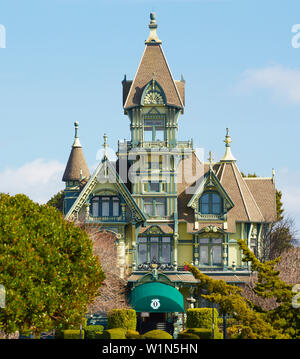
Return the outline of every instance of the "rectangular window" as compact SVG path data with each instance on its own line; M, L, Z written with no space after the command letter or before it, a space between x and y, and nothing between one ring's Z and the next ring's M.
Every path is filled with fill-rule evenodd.
M222 260L221 262L221 246L217 245L219 246L213 246L212 249L212 260L213 264L221 264Z
M139 262L140 264L147 263L147 238L139 238L138 243L138 254Z
M209 264L209 255L208 246L200 246L200 264Z
M149 182L149 191L152 192L159 192L160 188L159 187L159 182Z
M150 250L150 262L155 261L159 262L159 248L158 237L151 237Z
M119 202L119 198L117 197L113 197L113 216L118 217L119 215L119 209L120 207Z
M152 140L153 133L152 128L148 128L150 129L145 129L144 134L144 141L147 142L151 142Z
M153 199L151 198L146 198L148 199L144 199L144 212L150 216L153 216Z
M162 238L161 253L161 262L164 263L170 263L171 261L171 247L170 238L168 237L164 237Z
M102 216L109 216L109 198L107 197L102 197Z
M166 199L164 198L156 198L155 201L155 215L160 217L164 217L166 214Z
M92 216L94 217L98 217L99 215L99 200L98 198L94 198L92 202Z

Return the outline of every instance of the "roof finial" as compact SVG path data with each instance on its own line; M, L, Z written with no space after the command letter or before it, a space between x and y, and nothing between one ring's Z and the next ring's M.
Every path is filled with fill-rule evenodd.
M149 25L150 33L148 38L145 42L146 44L153 43L161 44L162 43L160 39L158 37L156 31L157 27L156 18L156 14L155 12L151 12L150 15L150 23Z
M213 158L211 150L209 153L209 158L208 158L210 166L210 170L211 168L212 170Z
M104 151L104 157L107 157L107 146L108 148L107 141L107 135L105 134L103 135L104 141L104 145L103 143Z
M231 147L231 142L232 142L231 138L229 134L229 130L230 129L226 128L226 134L224 142L225 142L226 150L224 157L220 160L223 161L236 161L236 160L233 156L231 152L230 145Z
M79 139L78 133L79 123L80 122L76 121L74 122L75 132L75 138L73 143L73 147L81 147L81 145Z

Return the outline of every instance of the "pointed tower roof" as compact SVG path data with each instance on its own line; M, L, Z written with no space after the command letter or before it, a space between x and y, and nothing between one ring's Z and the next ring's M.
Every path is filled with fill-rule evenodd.
M156 16L154 12L149 15L151 20L149 25L150 31L149 37L145 42L146 46L135 76L134 81L128 81L124 79L123 84L124 108L125 110L140 105L143 92L148 83L153 79L153 74L155 74L155 79L163 90L166 97L166 103L177 107L183 109L184 105L184 80L175 82L172 75L166 59L161 46L161 42L156 32L157 29Z
M90 177L90 173L85 159L78 135L78 130L79 124L77 121L74 123L75 129L75 136L70 155L67 164L63 177L62 181L66 182L67 181L81 180L81 179Z

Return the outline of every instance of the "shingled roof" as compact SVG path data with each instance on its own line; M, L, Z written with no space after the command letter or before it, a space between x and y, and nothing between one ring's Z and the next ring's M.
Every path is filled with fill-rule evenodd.
M184 105L184 91L185 81L176 81L175 83L161 46L161 42L155 33L150 32L150 36L146 42L146 46L134 79L133 81L123 81L123 96L124 110L141 105L141 100L142 94L146 86L153 78L155 75L155 79L159 84L165 93L167 104L183 109ZM151 31L156 31L157 26L155 20L152 19L149 26Z
M75 138L72 147L71 151L66 167L62 180L63 182L69 181L80 180L84 178L86 179L90 177L90 173L83 153L82 147L79 140L78 135L78 122L75 122Z
M222 185L234 204L233 208L228 211L227 218L228 228L224 231L232 233L236 231L235 226L237 222L252 222L256 223L269 222L276 220L276 209L275 194L276 190L273 182L271 178L243 178L237 166L235 161L221 162L213 164L213 170ZM202 223L200 221L197 230L194 227L194 210L187 205L195 192L190 189L201 183L203 178L209 170L209 164L200 162L194 152L191 158L182 160L179 165L178 170L178 174L179 182L177 186L178 196L178 220L187 222L187 228L188 232L196 232L209 225L217 226L223 230L223 222L218 223L215 220L210 223L206 221ZM188 173L195 174L198 169L199 177L190 182Z

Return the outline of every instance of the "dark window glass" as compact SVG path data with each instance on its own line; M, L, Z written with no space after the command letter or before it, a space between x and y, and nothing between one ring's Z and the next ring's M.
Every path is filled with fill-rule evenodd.
M207 192L202 195L200 199L200 212L203 214L221 214L222 210L222 200L219 194L212 192Z

